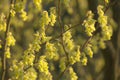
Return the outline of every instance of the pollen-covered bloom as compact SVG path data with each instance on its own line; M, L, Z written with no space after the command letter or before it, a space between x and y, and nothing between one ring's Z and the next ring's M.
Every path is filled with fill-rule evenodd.
M93 46L89 44L88 44L85 49L86 54L91 58L93 57L93 52L91 47Z
M8 46L14 46L16 41L11 32L8 32L6 40Z
M87 16L88 18L85 20L84 21L82 25L85 26L85 31L88 36L92 36L93 32L97 29L95 29L95 22L97 21L93 19L93 15L92 11L88 11Z
M2 12L0 15L0 31L4 31L5 33L6 29L6 23L5 16Z
M69 54L69 61L72 65L73 64L80 61L81 54L80 51L80 47L78 45L77 50L78 51L73 51L73 52Z
M43 27L49 24L50 20L49 16L47 11L43 11L42 14L42 16L40 20L40 26Z
M69 68L70 80L78 80L78 78L72 67Z
M40 56L40 58L37 64L37 68L38 68L40 72L47 74L49 73L48 66L48 64L45 58L47 57L44 56Z
M86 58L88 57L84 56L81 61L82 63L82 65L86 66L87 64L88 59Z
M54 59L55 58L57 54L57 50L54 44L53 44L49 42L47 42L46 45L45 54L47 59Z
M104 7L101 5L100 4L97 8L99 17L98 16L98 21L102 29L102 33L101 31L102 35L102 38L103 36L104 40L110 40L112 35L112 30L111 26L108 26L107 23L108 23L107 20L107 16L105 16L103 9Z
M70 51L74 49L74 44L71 33L72 32L68 31L64 33L63 36L63 40L65 44L67 50ZM66 25L65 27L67 27Z
M56 21L56 9L57 8L53 7L51 8L50 9L50 25L53 26L54 26L54 25Z
M24 22L25 21L27 20L27 13L23 10L21 10L21 14L20 16Z
M34 3L37 8L40 8L40 6L42 2L42 0L33 0Z

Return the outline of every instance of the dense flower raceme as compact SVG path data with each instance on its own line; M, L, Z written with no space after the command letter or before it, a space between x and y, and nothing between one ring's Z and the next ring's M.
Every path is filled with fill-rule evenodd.
M70 31L67 31L67 32L63 34L63 40L66 47L67 52L68 51L72 51L73 50L75 46L73 41L72 36ZM66 30L68 27L66 24L65 26Z
M51 7L50 10L50 14L49 16L47 11L43 11L42 14L42 16L40 20L40 26L43 27L44 27L49 24L52 26L54 26L54 25L56 21L56 8L55 7Z
M84 54L83 52L83 57L81 61L82 65L86 66L88 61L88 59Z
M28 69L27 71L25 71L23 76L23 80L36 80L37 76L37 74L34 68L32 68Z
M24 64L23 62L18 62L17 60L13 60L12 63L12 67L11 65L9 69L11 74L10 73L11 76L9 80L22 80L23 78L23 72L24 74L23 70Z
M50 74L48 67L49 69L48 64L48 63L46 59L46 56L42 55L44 56L40 56L40 57L37 64L36 65L37 69L38 68L40 74L39 75L39 80L52 80L52 77L51 72Z
M7 46L14 46L16 41L13 36L11 32L8 32L6 40Z
M87 19L85 20L84 20L83 24L85 27L85 31L88 36L92 36L92 34L96 29L95 28L95 24L96 20L93 19L93 15L95 15L91 12L93 11L88 11L87 15Z
M57 8L53 7L51 8L50 9L50 25L53 26L54 26L54 25L56 21L56 9Z
M68 53L69 61L72 65L73 64L80 61L80 50L79 52L80 48L78 45L77 50L78 51L75 51L76 47L75 48L75 43L73 41L72 36L70 31L67 31L67 32L63 34L63 39L66 49L66 50L69 54ZM65 28L66 29L69 27L66 25Z
M18 13L16 12L20 13L20 16L23 21L26 21L27 19L27 14L25 10L25 7L26 1L16 0L15 6L14 4L13 7L11 10L11 13L14 17L15 13Z
M40 56L40 58L38 62L37 67L38 68L40 72L42 72L46 74L48 74L49 70L48 69L48 64L45 58L47 57L44 56Z
M78 45L77 50L78 51L74 51L69 54L69 61L72 65L73 64L77 62L80 62L81 53L80 52L80 47Z
M90 44L88 44L85 49L85 53L91 58L93 57L93 50L91 49L92 45Z
M66 61L67 61L66 57L62 57L60 60L59 65L60 71L63 72L66 68Z
M36 54L34 53L39 51L41 47L40 46L41 42L40 41L40 35L38 31L34 36L35 36L35 38L32 44L30 44L28 49L24 51L24 55L23 59L25 64L28 65L33 65L33 63L35 56L34 54Z
M41 9L41 6L42 0L33 0L34 4L36 7L36 8Z
M112 30L111 26L108 26L107 23L107 16L104 15L103 6L101 5L100 4L97 8L99 17L98 18L98 22L100 23L102 30L102 34L103 38L101 39L106 40L110 40L112 35Z
M49 59L52 60L50 59L55 59L57 56L57 50L54 44L53 44L49 42L48 43L47 41L45 50L45 54L48 60Z
M10 13L12 17L14 17L16 13L14 8L14 4L11 4L11 8Z
M78 78L72 67L69 68L70 80L78 80Z
M11 32L8 32L6 39L6 42L7 46L5 50L5 54L7 58L10 58L10 46L14 46L16 41Z
M6 23L5 16L2 12L0 15L0 31L4 31L5 33L6 29Z

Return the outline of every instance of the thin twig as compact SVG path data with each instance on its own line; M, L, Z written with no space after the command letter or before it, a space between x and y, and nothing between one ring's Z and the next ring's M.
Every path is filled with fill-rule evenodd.
M58 23L60 28L61 26L61 36L60 34L61 38L62 43L61 43L64 51L67 58L67 60L69 60L67 51L66 51L63 38L64 29L64 25L62 24L61 15L61 0L58 0Z
M63 72L59 75L57 80L60 80L61 78L70 66L70 64L67 64L67 65Z
M11 4L15 3L14 2L14 0L11 0L10 3L9 15L8 16L7 21L6 25L7 24L6 28L5 37L4 45L3 49L4 53L2 55L2 79L0 80L5 80L6 72L6 67L7 63L6 65L6 59L5 52L7 48L7 40L6 42L7 35L10 29L10 25L11 17L10 8L11 10Z
M57 6L58 10L58 23L60 28L61 26L61 33L59 37L61 37L61 41L63 41L61 43L64 51L67 58L67 65L65 70L61 73L60 74L58 77L58 80L60 80L60 79L64 74L67 69L68 69L69 65L68 61L69 63L69 60L68 53L65 48L63 36L64 32L64 25L62 24L61 15L61 0L58 0L58 8Z

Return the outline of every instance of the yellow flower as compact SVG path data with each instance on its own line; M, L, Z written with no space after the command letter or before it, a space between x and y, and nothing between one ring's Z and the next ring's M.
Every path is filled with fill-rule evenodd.
M14 37L13 37L11 32L10 31L7 35L6 42L7 40L7 45L10 46L14 46L16 41Z

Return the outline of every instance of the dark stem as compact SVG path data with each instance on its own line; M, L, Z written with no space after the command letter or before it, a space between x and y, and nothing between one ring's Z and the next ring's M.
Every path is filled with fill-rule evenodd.
M57 80L60 80L64 74L70 66L70 64L67 64L67 65L63 72L61 73L59 74L61 75L59 75Z
M68 64L69 60L68 53L65 48L63 37L64 31L64 25L62 24L61 15L61 6L62 8L61 4L61 0L58 0L58 7L57 5L58 11L57 10L58 16L58 22L59 26L61 29L61 33L59 37L61 37L61 43L64 51L67 58L67 67L66 65L67 68L58 76L58 80L60 80L61 76L62 77L69 66L69 62Z
M58 0L58 23L60 28L61 26L61 36L60 34L61 38L61 43L64 51L67 58L68 61L68 54L65 48L63 37L64 31L64 25L62 24L61 15L61 6L62 8L61 4L61 0Z
M10 2L10 6L9 13L6 24L8 25L6 27L5 38L3 50L4 51L2 55L2 79L0 80L5 80L6 76L6 66L7 66L6 62L6 58L5 53L7 46L7 40L6 42L7 35L10 29L10 25L11 17L10 8L11 10L11 4L13 4L14 0L11 0Z

